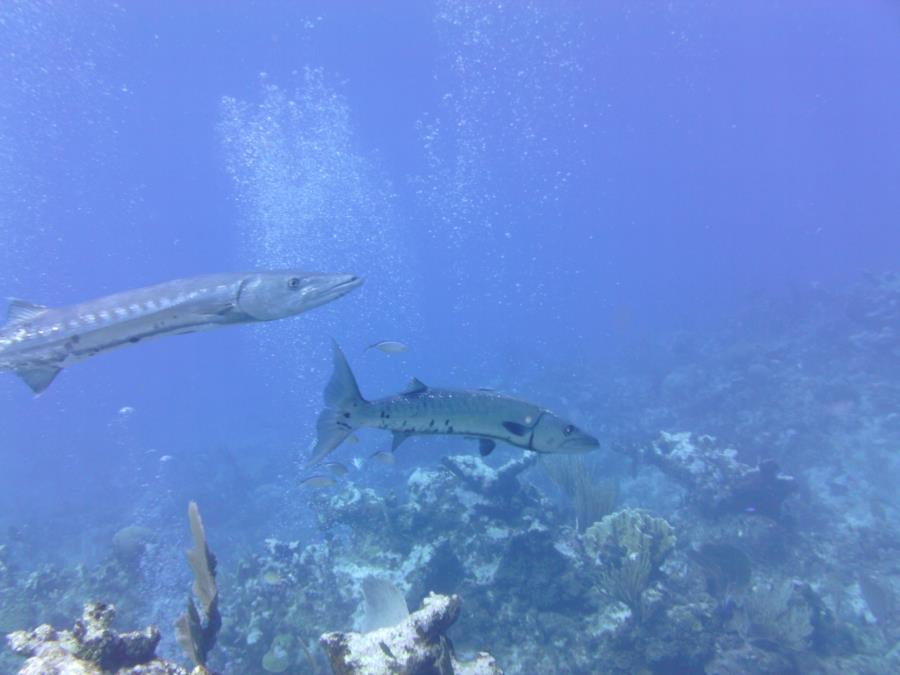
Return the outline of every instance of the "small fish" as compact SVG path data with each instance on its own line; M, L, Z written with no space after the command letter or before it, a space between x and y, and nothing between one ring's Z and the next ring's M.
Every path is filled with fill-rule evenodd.
M384 641L379 641L379 646L384 654L390 658L396 661L396 657Z
M122 407L118 410L118 414L124 417L132 415L136 410L131 406L126 405Z
M339 476L345 476L348 472L348 468L339 462L328 462L321 465L326 468L336 475Z
M370 459L386 465L391 465L395 464L396 460L393 452L387 451L379 451L374 453L370 457Z
M397 341L386 340L375 343L368 346L365 351L367 351L373 348L387 354L396 354L408 351L407 345Z
M300 482L300 487L323 488L330 487L336 485L336 480L330 476L320 475L314 475L305 479Z
M355 469L359 470L364 466L365 460L363 457L357 456L350 460Z
M266 570L262 575L262 579L266 584L271 585L279 585L283 580L283 579L280 573L274 570Z
M173 456L168 454L164 454L166 455L162 455L159 459L159 462L164 463L170 462L173 458Z

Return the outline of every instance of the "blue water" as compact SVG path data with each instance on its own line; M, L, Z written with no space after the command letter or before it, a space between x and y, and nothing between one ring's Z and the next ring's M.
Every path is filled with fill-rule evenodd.
M444 0L377 3L279 2L177 3L12 1L0 5L0 283L4 294L56 306L198 273L293 267L365 276L365 286L331 305L282 321L167 339L105 355L67 370L39 397L9 372L0 377L0 525L32 542L25 559L70 564L102 560L113 531L134 522L173 534L174 573L157 572L156 583L180 601L186 578L184 503L197 498L210 529L220 531L220 558L234 561L268 536L305 537L311 507L297 484L330 370L329 336L346 348L366 396L394 394L413 376L442 387L495 387L560 411L601 437L639 423L644 410L617 402L611 371L642 377L654 367L660 336L717 330L760 296L785 298L808 288L846 289L868 272L897 271L900 246L900 8L889 2L504 2ZM355 479L381 490L400 488L413 467L435 463L449 448L440 439L419 439L399 453L397 466L364 472ZM343 461L385 447L387 438L374 433L336 454ZM411 350L395 357L361 350L381 339L403 340Z

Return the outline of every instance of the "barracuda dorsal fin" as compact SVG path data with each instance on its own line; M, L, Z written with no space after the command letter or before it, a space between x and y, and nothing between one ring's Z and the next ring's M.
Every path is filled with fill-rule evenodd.
M52 382L61 370L60 368L53 366L44 366L25 369L20 369L16 371L17 375L22 378L35 394L43 392Z
M401 394L405 395L422 393L428 390L428 386L426 385L418 379L414 377L407 386L401 393Z
M9 305L7 316L7 325L22 323L35 318L41 315L49 308L45 305L41 305L17 298L8 298Z

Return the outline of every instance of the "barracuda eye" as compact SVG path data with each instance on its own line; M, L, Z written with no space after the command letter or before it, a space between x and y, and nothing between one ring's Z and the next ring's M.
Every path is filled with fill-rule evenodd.
M290 290L298 290L301 285L301 281L299 277L292 277L288 279L287 285Z
M571 434L574 430L574 426L572 425L567 425L563 430L564 435L567 436L571 435Z

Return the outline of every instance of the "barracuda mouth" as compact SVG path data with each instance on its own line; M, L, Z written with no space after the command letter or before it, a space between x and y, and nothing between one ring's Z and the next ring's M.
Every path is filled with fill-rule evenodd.
M566 439L563 442L562 446L566 451L573 452L587 452L599 447L599 440L587 434L584 434L579 437Z
M317 302L324 303L340 298L364 283L364 278L350 275L347 275L342 277L334 284L322 290L316 299Z
M363 277L351 276L346 280L341 282L333 288L333 291L342 295L360 286L364 283Z

